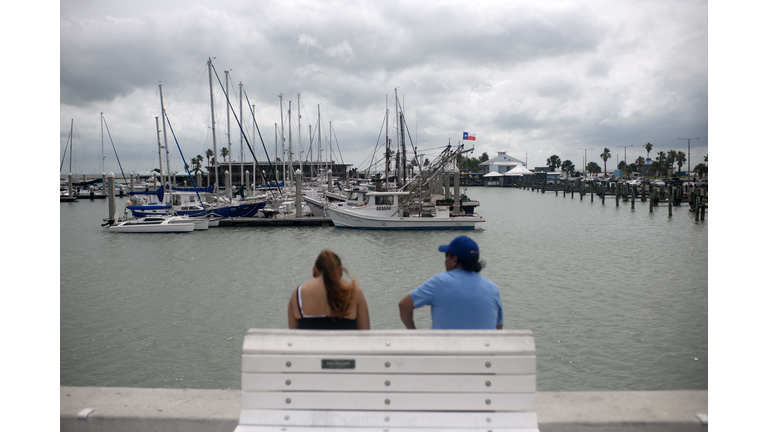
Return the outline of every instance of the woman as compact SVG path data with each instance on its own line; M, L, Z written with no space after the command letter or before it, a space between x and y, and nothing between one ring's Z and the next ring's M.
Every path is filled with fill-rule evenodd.
M345 271L337 254L327 249L320 253L312 270L314 279L296 288L290 298L288 309L288 320L290 329L357 329L366 330L370 329L368 307L362 292L353 278L349 283L341 279Z

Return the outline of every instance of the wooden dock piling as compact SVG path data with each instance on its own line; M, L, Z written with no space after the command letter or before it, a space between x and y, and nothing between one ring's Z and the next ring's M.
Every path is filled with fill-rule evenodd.
M672 194L672 186L670 185L668 185L668 198L667 196L668 204L668 214L671 218L672 214L672 201L673 203Z
M655 192L653 188L651 186L649 196L649 212L652 213L653 213L654 194Z

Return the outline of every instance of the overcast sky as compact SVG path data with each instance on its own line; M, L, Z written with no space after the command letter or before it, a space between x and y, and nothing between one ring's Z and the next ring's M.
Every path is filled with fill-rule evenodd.
M533 167L542 166L553 153L581 168L585 159L603 164L599 156L605 146L610 149L609 171L626 155L628 163L646 154L644 144L653 143L652 158L658 151L687 150L688 142L680 137L701 138L691 141L691 167L702 161L708 149L708 4L704 1L558 1L536 2L397 1L379 2L277 1L200 1L128 2L63 0L60 5L60 162L74 118L73 174L101 172L101 112L105 113L104 146L107 171L119 173L112 142L126 173L151 169L158 165L155 117L160 115L159 82L172 127L186 160L212 147L210 95L206 62L210 56L221 83L230 69L230 97L239 118L239 83L247 96L243 109L255 104L256 121L270 155L274 159L275 123L281 124L279 94L283 94L283 125L288 142L288 103L292 104L292 141L296 153L310 149L309 126L316 132L319 109L324 140L332 121L335 158L365 169L380 138L387 104L393 113L395 87L404 106L406 122L417 150L431 159L449 142L457 144L465 131L476 135L474 157L504 151ZM217 148L227 144L227 120L222 87L213 75ZM240 132L231 116L232 153L240 158ZM179 153L168 130L172 170L182 170ZM252 143L253 119L246 113L245 127ZM265 157L260 139L256 139L258 159ZM69 172L68 154L60 173Z

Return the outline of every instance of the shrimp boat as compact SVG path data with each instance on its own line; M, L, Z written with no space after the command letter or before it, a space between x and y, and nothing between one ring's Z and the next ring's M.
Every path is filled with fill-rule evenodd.
M344 208L348 208L364 204L366 199L366 195L369 191L368 186L353 186L352 188L344 189L345 196L333 193L323 192L322 196L316 191L309 191L302 197L303 201L307 204L315 217L327 217L326 207L331 206Z
M341 206L326 206L325 210L337 228L376 229L414 230L473 230L477 224L486 221L482 217L475 215L451 215L449 206L435 206L433 210L411 213L404 204L412 194L404 191L390 191L388 192L367 192L367 200L363 203L351 207Z

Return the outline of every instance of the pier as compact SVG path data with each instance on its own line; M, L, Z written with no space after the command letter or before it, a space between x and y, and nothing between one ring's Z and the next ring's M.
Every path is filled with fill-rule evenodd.
M226 218L219 221L219 227L237 227L241 226L258 227L293 226L316 227L333 227L334 225L331 218L325 217L272 217L270 218Z

